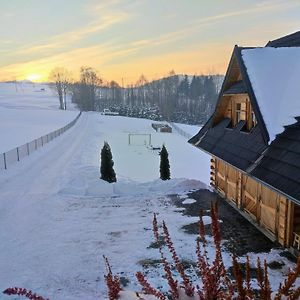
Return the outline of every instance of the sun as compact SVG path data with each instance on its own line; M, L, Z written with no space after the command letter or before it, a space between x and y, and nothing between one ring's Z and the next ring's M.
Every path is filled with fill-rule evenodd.
M36 82L40 80L42 76L38 74L28 74L30 75L26 76L26 79L33 82Z

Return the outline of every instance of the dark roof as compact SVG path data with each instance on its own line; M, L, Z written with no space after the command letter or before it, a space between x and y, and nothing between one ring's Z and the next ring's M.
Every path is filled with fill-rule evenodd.
M284 132L276 136L275 140L268 146L269 136L262 116L241 54L243 49L250 49L235 46L219 96L215 112L197 135L191 138L189 142L209 153L244 171L279 192L286 195L295 202L300 205L300 117L296 119L295 124L286 126ZM214 117L224 94L230 94L247 92L257 119L258 123L249 133L243 132L242 128L245 124L243 120L234 128L230 128L230 119L224 119L217 124L214 124ZM300 31L270 42L266 45L269 47L296 47L300 46ZM243 80L234 83L229 80L230 71L233 66L233 61L236 61L240 70Z
M235 94L242 94L247 93L247 90L245 85L243 81L242 80L235 83L229 88L226 90L225 90L223 94L225 95L228 94L226 95Z
M272 41L269 41L266 45L266 47L299 47L300 45L300 31L294 33L277 39Z
M251 173L253 176L270 185L276 189L292 197L297 200L298 204L300 204L300 120L298 117L298 121L294 124L286 127L285 131L276 137L276 138L270 145L268 149L264 154L263 157Z
M263 151L266 147L263 141L259 126L257 126L250 132L245 132L241 130L245 125L245 121L240 121L235 128L230 128L230 119L226 118L215 126L206 130L204 128L194 137L189 141L196 146L204 150L238 168L244 171L258 159Z
M209 120L199 132L196 136L192 137L188 142L192 144L244 171L259 157L268 144L269 136L259 109L255 95L251 86L250 80L247 74L247 71L241 56L241 50L250 48L240 48L236 46L234 49L229 65L219 96L215 112ZM249 134L241 130L245 123L241 122L234 128L228 128L230 124L230 119L224 119L218 124L214 124L214 116L217 112L218 106L221 103L223 94L230 89L237 89L246 91L249 95L254 112L258 121L258 123ZM230 76L230 70L235 62L236 61L243 77L243 82L237 81L239 82L231 83L228 79Z

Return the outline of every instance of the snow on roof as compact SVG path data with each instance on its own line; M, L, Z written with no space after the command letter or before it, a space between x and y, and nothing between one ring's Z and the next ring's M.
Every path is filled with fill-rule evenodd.
M270 142L275 139L276 135L284 131L284 126L292 124L296 122L295 117L300 116L300 48L267 48L259 48L242 50L242 57L245 64L250 81L258 103L259 108L267 128L270 138Z

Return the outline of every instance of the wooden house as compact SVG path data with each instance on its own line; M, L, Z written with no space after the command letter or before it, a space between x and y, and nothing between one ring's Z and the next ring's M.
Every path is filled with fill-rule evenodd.
M211 155L211 173L210 182L215 189L246 217L254 223L269 237L296 252L300 250L300 31L293 34L268 43L265 47L257 48L244 48L235 46L213 115L197 134L188 141Z

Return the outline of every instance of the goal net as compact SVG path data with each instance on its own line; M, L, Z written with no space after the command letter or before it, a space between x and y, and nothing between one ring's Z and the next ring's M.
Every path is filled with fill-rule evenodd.
M128 145L143 146L150 146L151 144L151 134L137 134L132 133L128 134Z

